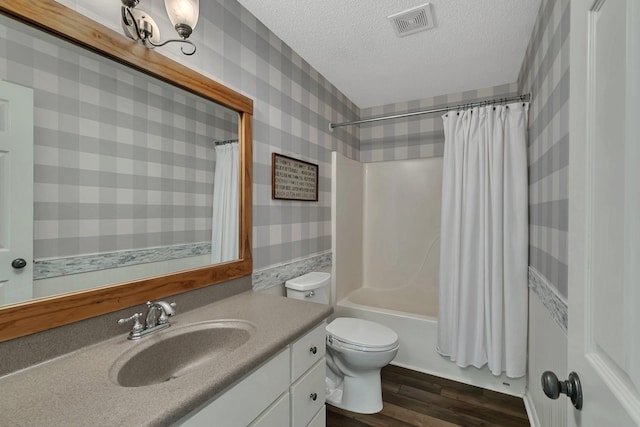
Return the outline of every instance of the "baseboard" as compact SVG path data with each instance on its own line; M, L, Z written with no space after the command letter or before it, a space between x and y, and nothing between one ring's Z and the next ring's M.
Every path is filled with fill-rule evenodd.
M528 388L527 389L523 397L524 404L531 427L541 427L541 425L534 405L532 399L531 395Z

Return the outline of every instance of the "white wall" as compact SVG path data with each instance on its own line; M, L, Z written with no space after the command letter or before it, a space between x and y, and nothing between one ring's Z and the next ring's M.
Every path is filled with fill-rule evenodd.
M437 274L439 266L439 241L443 158L431 158L372 163L365 164L364 193L363 269L364 286L379 289L391 289L419 284L420 287L437 287Z
M347 296L352 291L362 286L363 242L363 229L362 225L363 211L363 166L360 162L352 160L334 151L332 155L332 243L333 261L332 276L333 280L331 296L333 304ZM339 278L339 282L336 287L336 279ZM335 262L340 258L340 263Z

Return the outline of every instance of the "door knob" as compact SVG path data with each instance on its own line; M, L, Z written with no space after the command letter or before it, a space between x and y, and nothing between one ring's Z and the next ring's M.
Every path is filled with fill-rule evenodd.
M569 374L568 380L560 381L555 373L551 371L545 371L541 377L541 382L543 390L546 396L552 399L557 399L561 393L566 394L571 400L574 407L579 410L582 408L583 398L582 390L580 380L577 373L573 372Z
M12 261L11 266L15 269L20 269L24 268L27 264L26 260L22 258L17 258Z

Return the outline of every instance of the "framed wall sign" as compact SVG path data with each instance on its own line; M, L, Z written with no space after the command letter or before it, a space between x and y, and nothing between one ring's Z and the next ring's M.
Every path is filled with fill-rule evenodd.
M318 201L318 165L275 153L272 153L272 199L311 201Z

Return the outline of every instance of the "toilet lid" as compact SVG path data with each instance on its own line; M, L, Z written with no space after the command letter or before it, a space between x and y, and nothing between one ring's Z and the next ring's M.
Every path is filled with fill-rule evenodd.
M382 351L394 348L398 343L398 335L391 329L383 325L362 319L352 318L337 318L326 326L326 331L332 339L344 344L348 347L359 349L365 351Z

